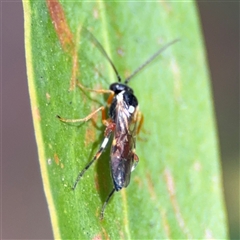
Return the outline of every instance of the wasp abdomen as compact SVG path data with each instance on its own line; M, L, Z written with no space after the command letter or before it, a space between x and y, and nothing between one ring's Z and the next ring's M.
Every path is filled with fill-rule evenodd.
M126 188L130 182L131 170L133 163L133 161L128 159L124 159L116 157L113 157L113 159L111 159L111 170L114 186L116 190L117 191L121 190L124 186Z

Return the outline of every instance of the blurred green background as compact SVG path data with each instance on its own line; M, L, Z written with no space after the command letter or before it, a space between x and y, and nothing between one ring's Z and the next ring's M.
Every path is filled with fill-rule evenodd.
M1 98L1 132L2 136L1 149L2 157L1 176L1 191L2 209L1 213L2 239L52 239L52 233L49 216L41 180L36 147L32 123L26 75L24 44L23 12L21 0L14 2L1 2L1 39L2 43L1 54ZM239 121L239 2L224 2L211 1L198 3L199 12L205 41L211 77L217 124L221 150L225 200L228 213L229 226L231 239L239 239Z

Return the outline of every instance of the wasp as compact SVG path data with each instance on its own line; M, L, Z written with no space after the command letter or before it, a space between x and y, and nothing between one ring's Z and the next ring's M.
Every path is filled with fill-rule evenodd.
M129 81L138 73L148 65L168 47L178 41L178 39L176 39L162 47L138 68L127 78L123 82L115 66L99 41L84 27L82 27L82 33L86 35L94 44L109 62L115 73L118 81L110 85L108 90L101 89L97 90L87 88L78 83L78 86L82 89L99 93L109 94L106 107L102 106L97 109L84 118L78 119L66 119L56 115L63 122L69 122L73 123L80 122L85 122L89 120L97 113L101 111L102 113L102 122L105 126L104 138L97 152L92 159L78 175L76 180L72 188L74 190L84 174L95 161L98 160L102 153L105 149L112 135L113 135L110 157L110 165L111 175L113 182L113 189L109 194L102 207L100 217L101 221L103 218L105 209L108 203L115 191L119 191L123 188L126 188L130 182L131 173L135 168L139 162L139 158L135 152L136 144L136 137L139 132L143 122L143 117L139 110L137 97L135 95L133 89L128 86ZM106 110L108 107L108 119L106 116Z

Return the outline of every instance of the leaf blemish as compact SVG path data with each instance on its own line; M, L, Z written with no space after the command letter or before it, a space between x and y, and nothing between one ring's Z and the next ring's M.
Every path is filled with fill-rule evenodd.
M46 93L46 97L47 101L51 101L50 100L51 97L49 93Z
M167 239L171 239L171 237L170 226L167 220L165 211L161 211L161 217L163 221L163 225L167 238Z
M162 37L159 37L157 40L157 44L160 45L164 43L164 41Z
M201 171L202 167L201 163L197 161L196 161L193 166L194 170L198 172Z
M52 159L48 158L50 159L47 159L48 166L49 165L53 164L52 163Z
M152 200L156 205L156 200L158 199L157 197L156 190L155 192L153 181L151 177L151 175L148 171L147 176L148 189ZM166 235L169 240L170 238L170 230L169 225L167 221L165 212L163 211L159 208L158 210L159 210L162 220L163 225L165 232Z
M99 19L99 12L97 8L94 8L93 11L93 16L95 19Z
M59 165L60 160L57 154L55 152L54 155L54 160L57 165Z
M151 176L150 173L147 173L147 177L148 187L149 192L151 196L152 200L156 200L157 198L156 192L155 192L152 179L151 180Z
M125 53L124 51L120 46L117 50L118 55L122 57L126 54Z
M168 191L170 196L170 200L174 210L176 218L180 228L181 228L183 232L187 237L187 238L192 239L192 237L190 233L188 228L187 228L184 220L181 213L180 208L177 201L175 193L175 186L173 177L169 169L165 169L164 171L164 175L167 186Z
M39 108L35 107L34 111L33 112L34 118L39 121L41 120L41 118Z
M75 44L71 30L67 22L64 11L59 1L55 0L46 0L51 19L60 42L62 47L64 51L71 54L72 56L72 73L69 90L73 90L75 88L76 84L76 80L78 72L79 67L78 66L78 56L77 52L78 52L77 44ZM77 37L76 42L79 42L79 36L80 28L79 26L77 33Z
M208 229L205 230L205 234L204 238L207 239L214 239L213 235L212 237L212 232Z
M98 174L95 174L94 179L95 187L98 192L99 190L99 180L98 182L99 177L98 179Z
M88 124L88 126L85 133L85 139L84 143L85 147L92 143L93 143L94 140L96 136L94 128L92 124Z
M72 51L73 47L74 49L73 36L66 20L65 14L61 5L58 0L46 0L47 5L50 15L53 24L56 32L61 44L63 49L68 52L69 50Z
M131 72L132 71L126 70L124 72L124 78L128 78L126 77L130 76Z
M109 236L106 230L102 227L103 233L106 240L110 240Z
M133 180L138 186L140 188L142 188L143 183L142 182L141 178L137 176L135 176Z
M100 234L99 234L95 236L91 239L94 240L102 240L102 238Z
M77 52L78 50L76 46L74 49L74 51L72 57L72 73L71 77L70 86L69 90L73 90L75 88L77 79L77 75L79 74L79 70L77 69L79 69L78 62L78 56Z

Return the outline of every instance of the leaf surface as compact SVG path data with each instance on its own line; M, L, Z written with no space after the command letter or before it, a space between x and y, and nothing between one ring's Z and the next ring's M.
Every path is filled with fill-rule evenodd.
M156 239L227 238L225 211L223 201L217 139L209 78L203 44L196 7L193 2L113 2L103 1L93 2L81 1L77 2L63 1L32 1L24 1L26 55L30 97L41 171L55 238L68 239ZM136 169L132 174L130 186L115 194L106 209L104 220L100 222L99 217L102 205L113 187L109 167L109 147L101 157L85 174L73 192L71 188L78 174L92 158L98 149L103 138L104 128L101 123L100 112L91 122L80 124L62 123L57 119L56 115L71 119L83 118L98 107L106 104L107 95L80 90L76 85L77 80L86 87L96 89L108 89L110 84L116 81L116 77L110 65L89 39L82 36L80 30L82 25L88 28L103 46L116 66L123 80L129 75L155 52L167 43L177 38L182 40L167 49L151 64L130 81L129 86L133 88L144 117L144 123L136 148L140 161Z

